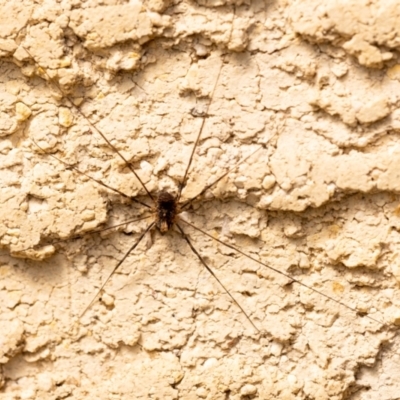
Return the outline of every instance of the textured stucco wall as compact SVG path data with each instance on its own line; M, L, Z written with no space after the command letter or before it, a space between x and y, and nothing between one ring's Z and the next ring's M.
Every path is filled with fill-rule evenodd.
M400 260L400 61L400 6L397 1L207 1L174 3L169 1L45 1L41 3L3 0L0 11L0 216L0 399L13 399L358 399L397 399L400 392ZM188 199L260 146L264 146L198 200L183 217L216 238L234 246L262 263L257 263L181 223L200 253L262 333L256 330L197 259L176 230L162 236L154 230L124 262L93 306L80 316L110 272L147 226L151 218L100 233L77 235L149 215L145 208L130 202L63 164L67 163L138 200L151 204L137 179L94 129L94 125L129 160L152 194L163 188L177 192L204 115L208 114L182 199ZM310 290L268 269L269 265L318 290ZM348 306L341 306L325 296L332 297Z

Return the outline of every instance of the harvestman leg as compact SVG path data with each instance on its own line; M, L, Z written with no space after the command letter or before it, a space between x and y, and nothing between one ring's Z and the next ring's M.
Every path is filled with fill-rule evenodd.
M121 260L115 265L112 271L101 286L96 293L96 294L92 299L91 301L83 311L80 316L80 319L92 305L95 301L98 296L104 288L114 274L126 259L136 248L140 243L146 234L148 232L155 226L155 222L152 222L142 233L138 239L136 241L129 249L125 254Z
M32 139L33 143L44 153L49 156L61 163L65 165L68 169L72 169L82 175L86 177L100 185L115 192L124 197L132 201L148 208L151 208L151 206L145 203L140 201L135 198L124 193L117 189L112 187L84 172L80 170L76 167L70 164L69 164L58 157L45 151L36 141Z
M238 301L234 298L228 290L223 284L213 271L207 264L204 259L195 248L182 228L177 222L176 225L178 228L183 238L187 243L193 252L195 254L202 264L207 270L216 280L236 305L246 317L248 320L250 322L257 332L260 332L260 330L254 323L249 316L241 306Z
M197 227L193 224L185 220L181 219L182 222L186 224L210 238L227 247L242 255L247 258L289 279L293 282L298 284L326 298L331 301L352 311L358 315L358 311L357 309L346 304L308 285L286 273L279 270L267 264L260 261L236 247L220 240L214 237L203 230ZM365 317L381 325L385 323L381 321L366 314Z

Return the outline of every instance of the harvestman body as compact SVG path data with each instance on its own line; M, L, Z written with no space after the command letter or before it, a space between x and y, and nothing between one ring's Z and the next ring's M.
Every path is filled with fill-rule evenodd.
M175 223L177 215L179 214L179 208L175 196L166 191L161 191L158 195L156 199L156 221L155 223L162 235L172 228Z

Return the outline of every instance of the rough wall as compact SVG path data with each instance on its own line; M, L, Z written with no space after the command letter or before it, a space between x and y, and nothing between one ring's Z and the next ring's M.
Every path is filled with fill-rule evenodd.
M394 1L268 1L131 2L49 1L40 3L4 1L1 9L0 140L1 225L0 304L0 399L91 399L393 399L398 398L400 369L398 326L400 319L400 167L400 67L397 48L400 43L400 6ZM128 198L152 205L139 181L103 137L126 158L153 197L161 189L177 193L199 132L200 136L181 201L188 200L230 169L228 175L185 209L182 218L208 233L210 237L180 222L196 249L251 319L251 323L199 261L176 228L162 236L156 229L147 235L122 264L92 306L81 316L106 278L154 218L148 208ZM306 287L267 268L272 267L313 288ZM241 254L211 238L226 242L246 254ZM125 197L103 185L122 191Z

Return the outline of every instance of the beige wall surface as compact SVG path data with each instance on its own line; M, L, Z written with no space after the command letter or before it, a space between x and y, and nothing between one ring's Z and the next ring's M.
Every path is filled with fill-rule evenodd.
M209 0L190 1L46 0L41 2L2 0L0 11L0 399L319 399L396 399L400 390L400 61L400 6L398 1L280 0L275 1ZM127 254L154 219L154 200L161 189L177 195L194 148L194 153L180 205L211 185L179 214L177 222L220 283L207 270L185 240L177 226L163 235L155 228L145 234L135 250ZM101 285L121 261L120 266L97 297Z

